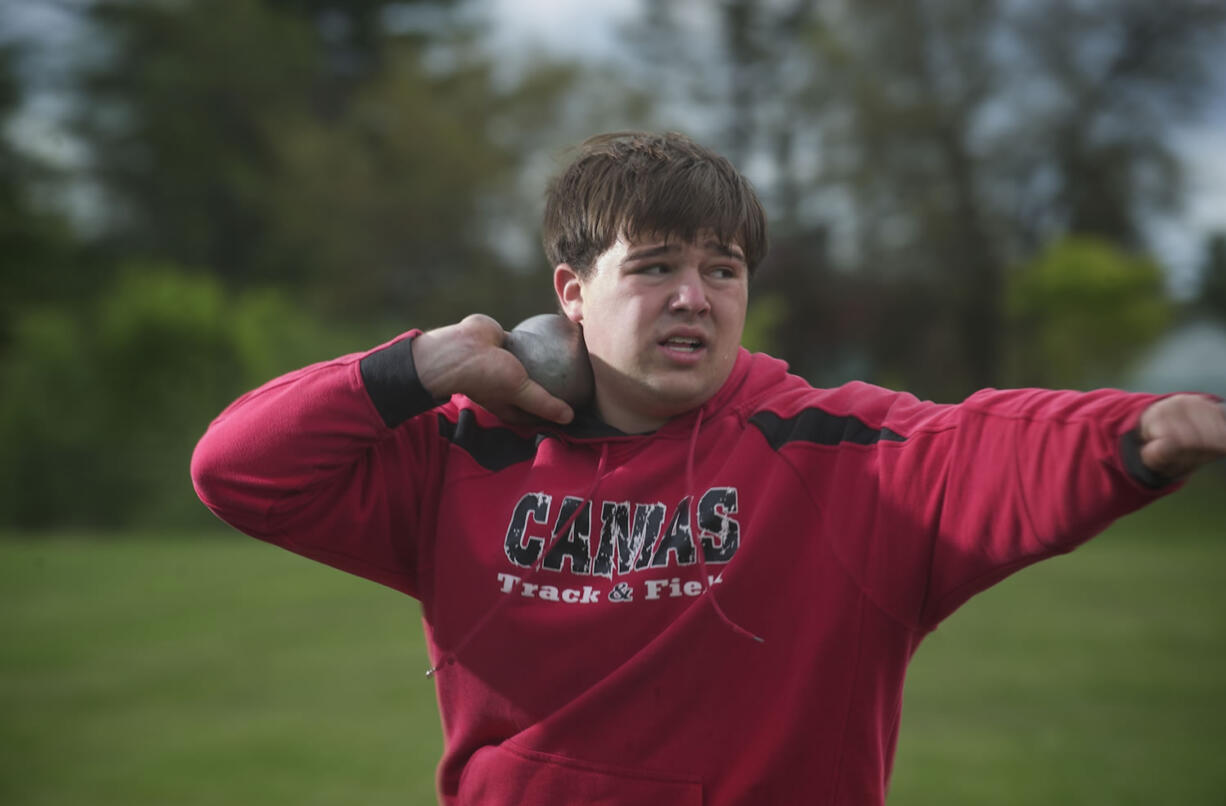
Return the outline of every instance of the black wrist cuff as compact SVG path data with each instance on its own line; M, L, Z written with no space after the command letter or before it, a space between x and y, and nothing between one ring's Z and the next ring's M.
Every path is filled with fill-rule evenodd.
M1162 489L1176 480L1155 472L1147 467L1141 459L1141 441L1139 428L1135 428L1123 434L1120 440L1120 453L1125 469L1140 484L1150 489Z
M415 416L431 409L445 401L436 401L421 383L417 375L412 354L412 338L405 338L386 347L369 354L360 360L360 372L368 395L386 425L392 428Z

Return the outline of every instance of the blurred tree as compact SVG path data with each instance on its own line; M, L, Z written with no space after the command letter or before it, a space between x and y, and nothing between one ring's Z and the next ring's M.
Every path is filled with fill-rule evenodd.
M818 4L803 0L763 3L752 0L730 0L701 6L670 0L648 0L641 22L630 30L627 41L644 54L641 81L654 87L663 127L681 129L711 144L737 164L754 182L770 213L771 251L754 281L753 306L762 299L763 311L752 310L751 334L746 343L774 346L795 371L816 381L837 382L862 354L859 329L846 313L860 305L847 305L840 292L864 283L832 269L829 253L829 226L810 198L820 176L821 160L817 158L824 110L814 100L820 93L812 42L825 34L818 18ZM702 41L703 47L678 47L679 42ZM850 325L856 336L839 328Z
M798 290L779 339L787 359L812 377L814 347L848 355L847 344L865 335L875 379L902 379L908 387L945 400L1002 381L1006 332L1003 309L1008 267L1024 261L1048 241L1071 232L1092 234L1133 249L1142 246L1142 218L1179 200L1178 172L1167 136L1175 123L1193 116L1208 96L1210 56L1221 45L1226 6L1209 0L1174 0L1159 6L1139 0L1016 3L1005 0L922 0L902 5L885 0L757 3L725 0L703 18L676 0L654 0L648 18L661 40L689 41L700 25L715 29L712 72L700 72L659 48L656 63L699 74L706 86L701 109L714 143L731 151L758 179L783 241L808 229L828 231L829 253L770 264L780 283ZM832 314L825 293L842 287L871 295L854 305L885 329L866 333L862 327L834 334L817 321ZM850 283L826 265L832 260L858 277ZM903 317L897 300L911 308Z
M1178 199L1178 176L1166 136L1172 124L1205 98L1208 44L1219 41L1226 6L1197 0L1155 5L1138 2L1039 3L971 2L958 1L910 3L904 11L889 3L858 4L848 33L822 52L827 64L847 67L845 104L849 123L835 176L856 198L859 252L870 265L893 267L929 279L921 303L952 324L955 338L948 363L935 365L908 351L897 356L922 372L946 379L932 391L948 397L1003 381L1005 268L1025 258L1049 239L1068 232L1092 234L1133 249L1141 246L1139 218Z
M509 259L492 233L488 211L515 191L515 159L506 130L540 128L547 120L527 118L567 85L563 70L542 81L534 73L511 87L501 87L453 1L338 3L304 0L192 0L182 3L101 3L92 18L112 46L88 71L79 129L91 147L98 179L115 205L108 232L113 253L146 255L210 269L241 285L271 281L300 285L308 302L353 318L434 323L466 296L471 309L494 300L517 312L531 305L519 279L505 271Z
M91 7L90 19L107 45L85 69L77 128L89 150L94 180L106 191L109 214L104 231L113 254L144 254L210 268L231 278L249 281L266 280L286 271L260 261L270 219L275 213L266 200L267 191L277 182L280 136L308 119L319 59L309 22L272 11L252 0L221 0L215 3L98 3Z
M1206 252L1201 274L1202 284L1198 300L1199 305L1215 318L1226 323L1226 232L1216 232L1206 240Z
M110 287L85 306L35 306L21 312L14 328L13 350L0 361L0 440L7 458L0 466L0 526L8 528L162 526L209 522L188 484L187 469L192 447L209 422L237 394L279 373L358 345L303 313L285 294L267 289L228 294L214 275L184 270L172 264L129 264L121 267Z
M4 134L22 99L21 89L14 75L13 65L18 52L11 48L0 48L0 356L9 347L16 324L16 317L25 305L71 294L71 286L64 282L65 266L74 249L72 234L63 220L49 211L38 209L31 203L30 186L47 175L48 169L20 150Z
M1081 236L1056 241L1010 275L1006 311L1017 337L1011 340L1010 382L1016 385L1074 388L1111 383L1171 322L1174 308L1165 293L1161 269L1153 260L1129 254L1102 238Z
M353 94L344 117L331 125L306 124L281 136L282 176L268 197L277 211L269 230L279 263L316 267L310 283L328 307L345 312L380 316L403 323L442 324L477 309L525 314L540 307L549 288L544 279L506 271L515 256L501 252L490 233L491 209L497 200L513 196L516 165L511 149L492 143L489 129L522 103L526 108L558 92L565 82L530 81L495 95L489 65L479 62L459 66L442 75L432 75L412 46L389 48L384 69Z
M280 372L391 336L408 326L433 326L479 309L495 314L508 326L551 305L550 285L536 244L543 152L587 115L606 116L626 97L615 80L563 64L527 65L511 75L497 71L456 1L327 3L323 0L185 0L178 2L102 0L87 7L93 36L82 50L74 130L84 144L89 176L64 176L66 186L83 178L100 188L99 237L80 253L59 219L32 212L23 192L30 169L0 142L0 325L0 447L0 525L23 527L169 525L207 521L184 476L191 446L227 400ZM0 122L16 106L17 89L0 59Z

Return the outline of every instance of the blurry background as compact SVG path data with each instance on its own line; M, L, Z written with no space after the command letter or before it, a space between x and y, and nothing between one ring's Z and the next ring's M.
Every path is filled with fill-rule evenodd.
M483 310L509 326L554 304L538 238L542 190L572 145L594 132L635 127L680 129L728 154L755 181L769 209L774 249L755 286L746 342L786 358L795 371L822 385L860 378L952 402L983 386L1193 385L1226 394L1226 66L1225 5L1219 2L724 2L343 2L328 0L8 1L0 6L0 205L0 433L7 457L0 474L0 523L16 528L198 524L206 517L183 482L188 451L210 417L238 393L284 370ZM1218 355L1216 362L1178 360L1199 350Z
M133 655L158 668L173 715L184 716L182 681L207 679L201 635L271 650L269 636L234 637L239 601L259 609L281 573L293 609L311 606L312 620L284 616L304 644L328 646L311 625L367 607L362 618L405 618L401 601L228 540L194 498L187 478L189 452L210 419L234 396L283 371L483 311L506 326L554 306L537 231L543 188L575 142L614 128L680 129L729 156L755 181L772 220L772 253L754 283L746 340L820 385L859 378L954 402L980 386L1043 385L1226 392L1226 4L1214 0L0 0L0 528L7 745L29 749L0 765L0 801L91 802L54 793L71 725L93 725L99 741L74 756L84 789L111 780L117 803L157 802L171 796L155 784L224 776L228 764L206 769L139 765L144 802L106 747L121 725L142 734L134 693L152 690L131 678ZM1117 646L1170 650L1173 629L1193 656L1181 669L1223 680L1221 574L1201 580L1207 593L1146 633L1124 632ZM1179 516L1142 521L1162 533L1163 545L1197 546L1195 568L1221 569L1221 477L1181 498ZM1158 588L1153 554L1137 553L1129 579L1103 583L1124 625L1153 612L1138 590L1169 606L1196 585L1172 571L1171 589ZM393 626L345 656L369 660L394 632L417 655L387 660L378 677L398 693L405 668L426 668L414 631ZM1152 713L1110 734L1130 734L1141 744L1082 780L1147 768L1142 757L1158 746ZM1189 690L1188 714L1224 716L1224 693L1141 671L1151 693ZM247 784L264 786L287 739L312 729L270 724ZM205 692L193 720L215 718L236 702L266 706L268 690ZM1173 720L1172 734L1216 758L1226 739L1192 732L1168 701L1158 712ZM399 738L405 704L370 703L355 726L396 715L371 748ZM394 764L384 772L398 799L423 776ZM957 739L950 769L963 771L985 744ZM1195 767L1219 805L1224 774ZM436 752L436 723L424 724L426 777ZM251 588L216 590L240 564ZM1034 741L1057 757L1069 755L1042 727ZM341 766L338 791L372 773ZM1042 798L1090 803L1064 789L1043 790ZM92 690L113 662L115 690ZM242 793L175 802L245 802ZM328 767L289 755L286 770ZM221 734L216 746L235 748L248 734ZM1016 612L1003 598L990 624ZM260 795L307 802L297 790Z

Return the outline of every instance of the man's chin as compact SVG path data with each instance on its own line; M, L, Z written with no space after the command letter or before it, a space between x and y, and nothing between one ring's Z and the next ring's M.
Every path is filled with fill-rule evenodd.
M657 413L664 417L676 417L701 406L714 395L719 387L712 388L708 385L691 379L668 378L653 386L652 391Z

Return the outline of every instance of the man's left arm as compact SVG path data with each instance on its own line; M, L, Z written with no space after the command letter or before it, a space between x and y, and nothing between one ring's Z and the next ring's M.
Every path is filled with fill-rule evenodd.
M1141 462L1152 472L1168 479L1179 479L1205 464L1226 457L1226 406L1208 397L1192 394L1179 394L1156 401L1142 413L1138 426Z
M1176 489L1178 481L1199 466L1226 455L1226 413L1214 398L1194 393L1161 397L1106 390L1087 392L1021 389L981 391L957 406L935 407L915 402L912 420L901 403L894 404L888 428L906 439L882 444L879 454L880 499L872 521L881 539L861 549L867 561L881 560L863 575L882 600L897 599L895 609L903 620L916 608L918 626L933 627L971 596L1032 563L1076 548L1119 518ZM905 568L927 569L917 588L907 583ZM914 541L902 537L910 534L928 538ZM913 551L915 563L903 560Z

